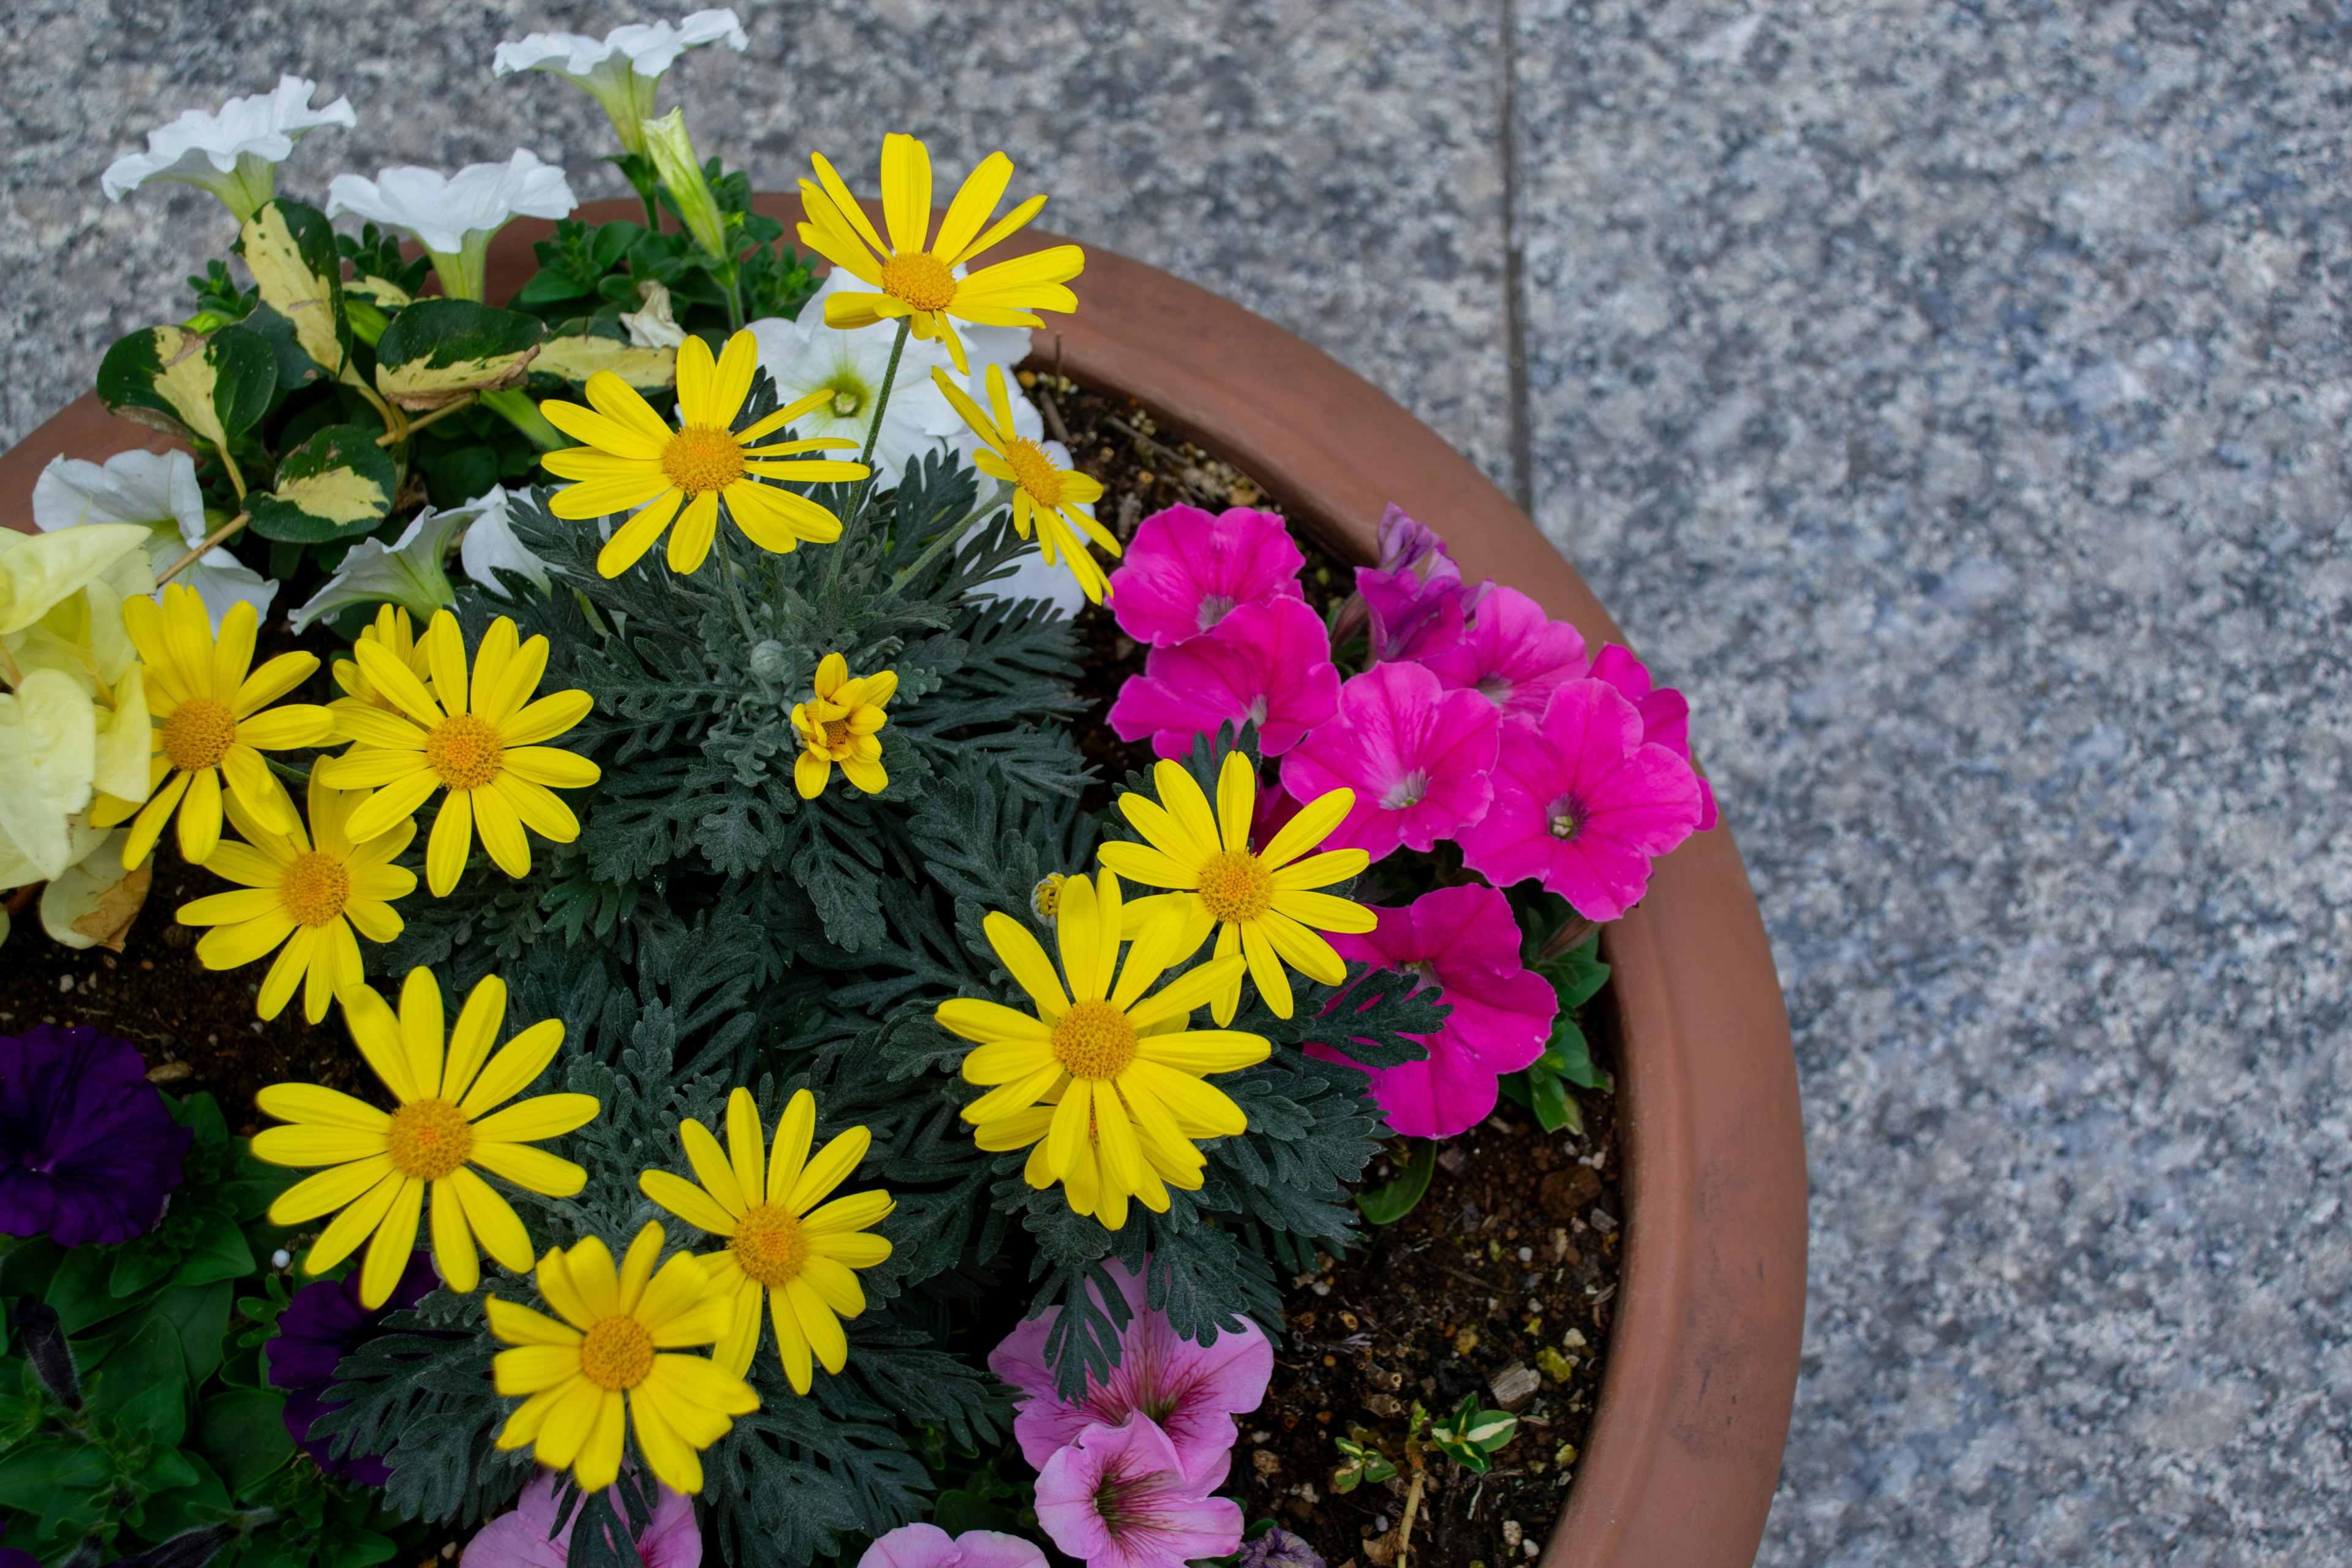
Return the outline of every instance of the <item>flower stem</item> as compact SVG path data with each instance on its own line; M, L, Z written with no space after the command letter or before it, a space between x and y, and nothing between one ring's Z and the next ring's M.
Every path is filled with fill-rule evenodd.
M879 428L887 411L896 375L911 328L911 316L901 318L877 399L876 409L859 460L870 468L845 518L844 540L837 543L827 563L825 587L829 590L837 579L842 552L847 542L847 525L852 521L862 521L875 489L871 462L878 443Z
M467 394L457 400L430 412L416 419L407 422L404 430L397 432L388 430L375 439L379 447L389 447L411 437L415 432L472 405L477 400L474 395Z
M745 639L746 658L760 640L750 616L747 604L736 581L729 542L722 528L714 542L719 560L719 574Z
M249 512L241 511L221 528L191 549L156 577L158 589L215 547L218 546L243 529L249 520Z
M1000 509L1002 501L992 497L941 532L913 563L899 571L893 578L892 588L894 592L903 589L943 553L960 543L971 527Z
M1538 960L1549 959L1568 952L1582 943L1598 927L1598 923L1579 915L1572 915L1543 945L1538 955Z

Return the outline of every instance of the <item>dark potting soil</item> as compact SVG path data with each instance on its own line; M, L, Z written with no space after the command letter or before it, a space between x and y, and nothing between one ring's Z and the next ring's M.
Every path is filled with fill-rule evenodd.
M1444 1415L1466 1394L1515 1408L1521 1429L1482 1479L1433 1455L1409 1552L1424 1568L1507 1568L1542 1544L1565 1500L1592 1415L1619 1273L1623 1215L1612 1100L1579 1090L1584 1132L1547 1134L1507 1101L1487 1122L1444 1145L1427 1195L1400 1222L1364 1230L1358 1247L1288 1280L1276 1373L1263 1408L1244 1419L1229 1486L1251 1521L1273 1519L1307 1537L1333 1568L1382 1568L1393 1562L1404 1481L1331 1492L1337 1438L1357 1428L1397 1455L1413 1402ZM64 949L41 931L32 889L15 910L15 933L0 952L0 1036L44 1023L92 1026L136 1044L156 1081L175 1094L212 1091L233 1129L255 1131L254 1092L272 1081L310 1080L388 1104L336 1018L307 1025L298 998L273 1022L253 1013L264 964L221 973L194 959L196 932L172 919L180 905L227 885L181 860L168 829L157 852L152 886L121 952ZM1023 374L1053 434L1107 489L1097 512L1124 543L1143 517L1170 505L1284 507L1245 474L1157 428L1140 405L1045 373ZM1102 608L1078 616L1083 668L1076 688L1090 705L1075 727L1097 779L1084 799L1088 810L1108 807L1114 782L1151 766L1150 744L1121 742L1104 717L1123 679L1142 670L1146 654ZM1302 535L1306 601L1326 616L1353 591L1352 569ZM341 647L321 628L297 643L279 621L263 635L262 657L305 646L323 658L303 701L332 697L323 663ZM1582 1016L1597 1062L1615 1067L1614 1012L1605 989ZM950 1334L954 1346L979 1360L1010 1323L979 1325L984 1308ZM1366 1173L1369 1186L1394 1176L1383 1159ZM1011 1450L1005 1473L1026 1471Z

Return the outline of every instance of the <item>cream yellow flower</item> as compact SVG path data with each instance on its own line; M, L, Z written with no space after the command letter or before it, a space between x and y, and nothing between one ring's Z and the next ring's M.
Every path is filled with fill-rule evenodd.
M493 975L475 986L445 1045L443 996L433 974L420 965L405 978L398 1016L370 986L352 985L339 995L355 1045L399 1104L389 1114L349 1095L317 1085L287 1083L264 1088L256 1098L261 1110L292 1125L266 1128L251 1142L255 1157L281 1166L331 1166L287 1189L268 1211L272 1223L291 1226L338 1210L305 1258L305 1271L315 1275L335 1266L372 1236L362 1270L361 1300L373 1309L388 1299L414 1247L425 1192L431 1190L432 1255L444 1284L462 1293L479 1283L477 1244L516 1273L530 1269L533 1250L522 1223L507 1201L476 1173L476 1167L545 1196L571 1197L585 1184L583 1167L530 1145L576 1130L600 1112L593 1095L544 1094L498 1109L539 1079L562 1043L564 1025L551 1018L524 1029L492 1055L507 1006L506 985Z
M1215 815L1200 786L1180 763L1163 759L1153 769L1159 801L1131 791L1119 796L1118 808L1147 842L1104 842L1098 851L1102 865L1138 883L1176 890L1131 901L1126 908L1129 936L1157 920L1171 923L1170 951L1179 959L1195 952L1214 929L1218 959L1241 952L1259 992L1278 1017L1293 1016L1294 998L1284 963L1325 984L1345 980L1345 963L1318 932L1367 933L1378 923L1371 909L1315 889L1359 876L1370 863L1366 850L1350 847L1299 858L1334 832L1354 805L1354 792L1343 786L1306 804L1259 853L1248 839L1255 806L1257 775L1244 752L1228 752L1220 772ZM1213 1017L1221 1025L1232 1022L1242 988L1238 974L1213 1000Z
M1118 541L1079 507L1101 498L1102 483L1084 472L1057 466L1040 444L1016 433L1003 369L991 363L986 384L993 409L992 416L941 370L933 369L934 382L983 445L973 456L981 472L1015 486L1013 510L1014 529L1024 539L1029 537L1034 518L1042 555L1049 566L1063 561L1090 602L1102 602L1107 578L1086 548L1089 539L1116 558L1123 552Z
M512 878L528 874L531 859L526 828L555 843L571 843L580 835L577 818L551 789L586 787L602 777L597 764L571 752L539 744L573 728L593 706L589 693L574 689L529 701L545 668L549 647L543 635L520 643L511 617L494 619L475 651L470 679L461 634L453 614L437 612L420 644L431 672L429 689L389 646L362 640L353 646L355 660L371 686L393 703L394 712L355 703L333 716L341 734L357 742L342 755L318 763L319 775L334 787L376 792L352 813L346 828L355 840L372 838L415 812L438 789L447 792L434 822L425 857L428 887L438 897L453 889L464 868L477 826L490 858Z
M814 675L813 700L795 704L789 717L804 747L794 766L795 787L802 799L815 799L824 789L837 763L853 784L866 795L878 794L888 786L878 733L888 719L884 708L895 694L898 679L894 670L884 670L853 680L841 653L825 655Z
M365 796L330 788L314 773L308 790L309 834L299 824L292 834L273 834L249 816L233 794L225 802L228 818L247 840L221 842L205 868L241 888L184 903L176 915L181 925L214 927L196 943L196 957L215 971L240 967L276 949L278 955L260 985L257 1006L260 1018L275 1018L300 984L307 1021L320 1024L337 993L363 982L363 966L354 931L377 943L389 942L404 925L389 902L415 890L415 874L391 863L415 836L414 819L403 818L383 834L356 844L347 831L348 818Z
M875 1267L891 1257L891 1242L866 1232L896 1208L890 1194L877 1190L848 1194L816 1208L861 1163L871 1142L868 1129L855 1126L835 1136L811 1160L816 1102L805 1088L794 1093L778 1124L772 1153L765 1153L757 1104L749 1090L739 1087L729 1096L726 1152L709 1131L693 1119L680 1123L681 1144L700 1184L656 1169L641 1173L640 1190L662 1208L728 1243L725 1251L702 1259L734 1302L733 1328L717 1342L713 1361L738 1377L750 1368L759 1342L763 1292L773 1324L780 1360L796 1394L809 1394L813 1359L835 1374L845 1367L848 1346L838 1319L861 1315L866 1301L853 1269Z
M135 867L151 853L168 817L178 808L178 844L184 860L202 865L220 842L222 781L265 830L288 834L299 826L291 800L260 752L324 744L333 736L333 718L322 705L292 704L268 709L316 670L318 658L306 651L283 654L250 671L259 620L250 603L241 601L226 612L217 638L204 603L193 590L174 583L163 588L161 604L142 596L123 601L123 621L142 658L146 706L160 724L153 737L148 799L142 803L104 795L92 805L91 825L108 827L137 815L122 850L124 867Z
M1014 164L1001 152L989 154L963 183L934 236L930 235L932 173L926 145L908 134L886 134L881 159L881 198L889 238L887 245L841 177L823 154L812 154L815 180L800 181L806 220L797 228L801 242L878 292L844 291L826 297L826 324L847 331L887 319L911 319L912 336L944 340L959 373L970 374L966 353L953 321L986 326L1042 326L1033 310L1076 310L1076 296L1064 285L1084 268L1084 251L1067 244L1006 259L959 279L954 271L1027 224L1045 205L1045 196L1033 196L982 231L1011 180Z
M771 552L790 552L803 542L829 544L840 537L841 523L831 510L782 484L853 481L869 477L866 464L832 459L783 460L814 451L857 447L845 437L820 437L762 447L756 444L833 395L824 389L733 430L758 369L758 341L747 329L734 333L715 363L707 343L690 335L679 345L676 369L679 426L675 432L642 396L614 373L599 371L585 383L590 407L551 398L539 405L551 423L584 445L550 453L541 461L550 473L576 481L554 493L549 508L559 519L587 520L639 508L604 543L596 562L601 575L613 578L635 564L675 520L666 558L672 572L690 574L704 563L715 539L721 501L743 535Z
M1203 1077L1252 1066L1271 1054L1266 1038L1235 1030L1187 1031L1192 1010L1234 981L1245 965L1239 956L1210 961L1184 973L1155 995L1144 995L1169 966L1165 924L1156 924L1119 959L1122 900L1117 875L1104 869L1094 881L1073 876L1062 887L1055 931L1061 962L1059 973L1030 931L1002 912L991 912L983 923L991 946L1035 1007L1034 1016L984 999L956 998L939 1005L934 1017L950 1032L980 1044L962 1062L964 1079L991 1089L961 1112L987 1147L1013 1148L1034 1136L1033 1109L1045 1100L1055 1106L1029 1177L1039 1187L1060 1180L1075 1211L1083 1200L1107 1226L1124 1223L1128 1195L1164 1209L1163 1169L1197 1173L1205 1163L1192 1139L1240 1134L1248 1123L1239 1106ZM1073 1182L1094 1182L1097 1191L1085 1194Z
M414 636L410 616L404 608L387 604L380 605L373 623L362 628L355 641L374 643L391 652L421 682L430 679L431 669L423 644ZM398 713L396 706L369 681L354 658L334 660L331 666L332 679L345 695L327 703L330 712L339 716L355 707L370 709L381 713Z
M583 1492L599 1492L618 1479L625 1431L633 1423L639 1450L658 1480L678 1493L697 1494L704 1484L699 1451L724 1436L736 1417L759 1408L759 1397L744 1381L703 1356L663 1352L711 1344L728 1331L735 1311L732 1297L702 1260L681 1251L655 1269L665 1240L662 1226L648 1223L632 1242L617 1272L604 1241L591 1237L566 1251L550 1248L534 1275L540 1294L562 1321L492 1295L487 1301L490 1329L509 1348L493 1357L494 1384L499 1394L526 1396L495 1439L500 1450L533 1445L539 1464L570 1470Z

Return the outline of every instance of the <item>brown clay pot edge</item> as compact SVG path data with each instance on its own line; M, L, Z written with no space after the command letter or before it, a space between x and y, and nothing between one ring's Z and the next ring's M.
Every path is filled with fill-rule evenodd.
M1807 1184L1796 1076L1781 994L1758 908L1727 826L1717 826L1660 862L1643 904L1603 932L1624 1030L1619 1108L1626 1157L1626 1256L1601 1396L1567 1509L1543 1553L1541 1568L1729 1568L1752 1562L1776 1483L1796 1379L1804 1301ZM1438 529L1471 580L1490 576L1528 594L1597 645L1626 638L1577 573L1475 467L1385 395L1318 349L1230 301L1127 257L1090 247L1078 312L1035 332L1035 362L1138 398L1163 426L1223 456L1267 486L1337 554L1369 561L1379 515L1391 500ZM30 531L29 490L41 468L58 453L97 460L130 447L166 448L169 439L111 416L87 393L0 458L0 524ZM552 226L523 219L504 229L491 250L489 298L503 298L529 275L530 245ZM593 222L635 216L634 202L592 203L578 215ZM801 217L796 195L761 195L758 206L791 223ZM1033 229L1000 247L1004 255L1062 242Z

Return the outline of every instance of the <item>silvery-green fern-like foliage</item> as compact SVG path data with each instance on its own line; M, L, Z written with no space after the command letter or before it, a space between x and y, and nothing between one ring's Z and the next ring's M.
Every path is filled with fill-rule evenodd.
M958 1313L983 1291L1028 1293L1031 1311L1064 1308L1047 1352L1069 1391L1115 1365L1125 1304L1104 1268L1114 1258L1136 1270L1180 1331L1206 1342L1247 1316L1280 1331L1276 1279L1349 1234L1348 1193L1381 1128L1361 1073L1306 1057L1306 1039L1339 1039L1370 1066L1416 1058L1442 1013L1398 973L1361 974L1334 1013L1337 989L1299 982L1297 1016L1277 1020L1254 999L1234 1024L1275 1042L1268 1062L1217 1079L1249 1115L1245 1135L1208 1142L1205 1184L1112 1233L1023 1179L1024 1154L980 1152L958 1112L981 1092L957 1076L966 1047L931 1019L938 1002L959 994L1026 1005L982 934L989 910L1032 921L1031 890L1046 873L1088 871L1097 835L1125 828L1079 809L1088 776L1069 728L1077 645L1070 623L1046 604L975 595L1022 551L990 482L945 455L920 462L860 517L849 486L812 492L850 521L840 543L771 556L722 525L714 559L690 578L672 575L656 552L613 581L596 575L594 528L555 521L537 500L509 510L516 535L555 571L548 595L509 577L506 595L467 588L457 608L470 645L499 614L551 645L543 689L586 689L596 710L565 742L602 764L602 782L571 798L584 831L570 847L536 846L533 873L516 882L481 865L446 900L414 901L392 967L429 962L452 987L496 972L511 986L510 1019L562 1018L567 1037L547 1086L596 1094L605 1111L563 1146L590 1173L575 1198L526 1201L541 1247L599 1236L617 1252L647 1220L663 1221L672 1245L709 1250L709 1241L639 1194L641 1170L684 1168L677 1124L689 1115L715 1126L731 1087L752 1088L769 1127L798 1088L815 1093L820 1139L864 1124L874 1142L852 1184L894 1193L888 1262L860 1273L869 1310L848 1323L848 1366L794 1396L767 1344L751 1376L763 1404L704 1455L706 1527L734 1568L795 1566L924 1515L931 1486L915 1439L940 1435L965 1451L1003 1441L1010 1401L982 1366L944 1348ZM433 1294L342 1367L341 1405L319 1431L390 1465L389 1503L409 1516L461 1522L503 1507L530 1469L491 1442L510 1405L491 1390L480 1300ZM839 650L856 674L893 668L900 681L882 738L889 788L866 797L838 775L815 802L794 793L792 704L807 697L819 658ZM1225 748L1255 745L1246 731L1199 745L1188 764L1210 788ZM489 1268L483 1291L533 1300L531 1283ZM740 421L774 405L763 375ZM602 1497L584 1500L583 1520L612 1517Z

